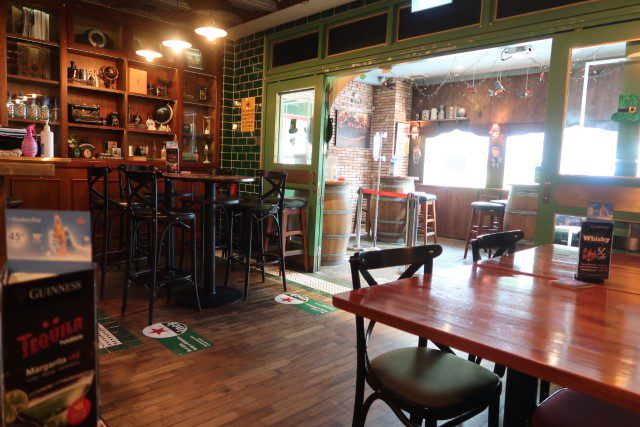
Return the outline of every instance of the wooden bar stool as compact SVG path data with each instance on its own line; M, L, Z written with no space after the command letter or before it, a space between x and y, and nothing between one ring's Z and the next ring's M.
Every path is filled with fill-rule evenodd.
M431 235L434 237L434 243L438 244L437 231L437 223L436 206L437 196L435 195L422 192L417 192L413 194L419 198L419 208L418 227L422 227L422 232L425 246L428 244L428 236Z
M464 259L466 259L471 240L472 240L482 235L503 231L504 216L506 207L503 205L490 202L480 201L471 203L471 215L464 254Z
M307 229L307 213L306 211L307 203L306 199L300 198L285 198L284 204L282 224L282 243L285 257L290 256L299 255L303 255L304 270L309 272L308 264ZM295 250L288 250L287 245L289 238L294 236L301 236L302 242L302 248ZM267 223L266 235L270 236L272 232L273 219L269 219ZM298 216L298 227L294 227L295 223L289 219L293 216ZM265 250L266 252L269 239L265 239Z

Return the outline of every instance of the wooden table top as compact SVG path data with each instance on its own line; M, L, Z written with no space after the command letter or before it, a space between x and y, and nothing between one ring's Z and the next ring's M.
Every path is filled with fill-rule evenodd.
M167 179L186 181L208 182L215 183L250 183L255 181L255 178L235 175L215 175L207 173L163 173L163 177Z
M551 284L551 280L493 270L466 266L352 291L333 296L333 304L343 310L487 359L528 374L639 411L640 390L640 295L610 290L600 287L574 289Z
M556 280L573 278L577 271L578 259L578 248L559 245L546 245L518 252L512 255L480 261L478 265L482 268L496 269L526 275ZM640 294L640 257L635 255L614 253L611 260L610 278L603 283L606 288L616 290Z

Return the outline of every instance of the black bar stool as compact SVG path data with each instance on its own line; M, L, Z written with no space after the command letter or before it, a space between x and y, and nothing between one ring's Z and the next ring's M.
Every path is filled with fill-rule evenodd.
M504 205L483 201L471 202L471 214L464 254L464 259L466 259L470 243L472 240L482 235L504 231L503 230L504 217L506 208Z
M129 218L128 227L128 253L123 291L122 312L125 313L130 283L141 283L148 287L149 295L149 324L153 324L153 315L154 301L158 287L167 285L167 295L170 300L170 284L176 282L188 282L193 286L197 308L200 312L200 304L197 290L196 217L194 212L186 210L169 210L159 203L158 180L161 176L161 172L155 171L135 171L127 170L125 173L128 198ZM160 268L159 263L161 246L172 227L183 228L190 230L192 239L190 243L192 248L191 272L184 272L169 265ZM136 236L143 225L149 228L149 245L148 268L136 271L131 271L132 264L140 260Z
M124 234L123 226L124 220L127 210L127 203L122 200L113 200L110 198L109 183L109 175L112 170L110 167L87 167L87 179L89 194L89 208L92 221L92 241L94 245L98 238L98 224L102 225L102 234L101 241L102 245L101 252L94 253L93 259L98 262L101 274L100 279L100 291L99 295L101 300L104 298L105 282L107 269L123 262L122 256L124 252L121 238L119 247L117 251L111 251L113 226L116 219L120 219L121 228L120 235ZM110 255L118 255L118 258L110 260Z
M244 292L243 300L247 300L251 265L261 267L262 282L265 283L265 265L278 264L282 277L284 291L286 292L285 258L283 244L283 231L282 227L287 173L283 171L267 171L259 170L257 174L259 181L259 195L254 201L238 203L230 206L228 241L228 253L227 266L224 285L227 286L232 263L237 262L245 265ZM274 222L278 238L278 253L274 254L265 251L264 237L265 221L271 218ZM245 254L234 255L233 251L234 229L236 221L241 221L247 231L240 234L239 240L244 250ZM254 233L256 229L257 245L259 251L255 263L251 263ZM265 187L265 181L272 187L266 192Z

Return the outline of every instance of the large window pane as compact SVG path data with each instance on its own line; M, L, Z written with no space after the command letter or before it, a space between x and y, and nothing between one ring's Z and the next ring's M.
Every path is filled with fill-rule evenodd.
M280 94L278 106L279 110L279 115L278 134L276 156L276 163L285 164L311 164L313 141L313 121L314 101L315 91L312 89Z
M626 91L623 80L631 81L640 79L640 69L638 60L633 58L633 52L640 49L637 44L622 42L574 49L571 54L571 70L569 78L566 118L561 155L560 173L566 175L611 176L616 175L616 162L620 148L638 144L637 137L632 137L629 133L619 132L621 125L611 118L618 110L618 97Z
M489 147L489 136L479 136L472 133L459 130L442 134L435 137L426 139L425 150L425 159L424 180L425 184L459 187L484 188L487 176L487 155Z
M544 140L545 135L543 131L518 135L511 135L506 138L506 150L504 180L504 187L509 189L511 185L518 184L531 185L535 184L536 168L541 166Z

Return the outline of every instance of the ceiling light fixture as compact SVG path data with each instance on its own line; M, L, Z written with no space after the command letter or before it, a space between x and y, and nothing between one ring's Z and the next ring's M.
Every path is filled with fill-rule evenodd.
M202 26L195 29L195 33L206 38L208 41L212 42L220 38L223 38L227 36L227 31L216 26L214 21L211 25Z
M185 49L191 48L192 44L186 41L181 39L179 35L176 37L171 39L163 40L162 45L171 49L174 53L179 54ZM179 1L180 0L176 0L176 8L180 11Z
M147 62L151 62L155 59L161 58L163 56L161 53L151 49L138 49L140 50L136 50L136 54L143 57Z

